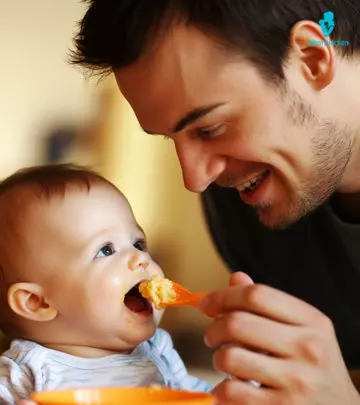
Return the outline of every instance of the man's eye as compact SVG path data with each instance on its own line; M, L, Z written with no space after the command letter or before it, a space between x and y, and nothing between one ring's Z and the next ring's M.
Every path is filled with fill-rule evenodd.
M223 132L224 126L223 124L219 124L217 125L212 127L206 128L200 128L196 129L196 135L201 138L204 139L210 139L217 135L221 134Z
M137 240L133 245L136 249L141 251L146 252L147 248L146 249L146 244L145 240Z
M114 247L113 244L109 243L105 245L99 250L99 251L95 257L98 258L114 255L113 254L116 252Z

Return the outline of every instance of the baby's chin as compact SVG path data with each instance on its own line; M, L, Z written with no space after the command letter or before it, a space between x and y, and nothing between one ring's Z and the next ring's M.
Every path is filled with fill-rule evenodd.
M135 333L127 336L121 335L121 339L125 344L126 345L119 344L118 350L124 350L130 351L134 349L139 345L144 342L151 339L154 335L156 331L157 326L154 322L153 327L146 328L148 329L139 331L141 330L134 331Z
M120 323L120 327L119 334L128 332L129 336L141 336L150 334L154 333L161 319L163 311L159 311L154 308L151 314L141 314L133 313L128 310L125 310L122 316Z
M139 328L135 326L127 327L125 323L112 338L108 334L104 337L103 341L90 342L88 341L83 343L96 348L96 347L100 350L106 350L108 351L107 355L120 353L130 353L137 347L141 344L151 339L154 335L158 326L154 322L152 325L150 324L145 328L143 327Z

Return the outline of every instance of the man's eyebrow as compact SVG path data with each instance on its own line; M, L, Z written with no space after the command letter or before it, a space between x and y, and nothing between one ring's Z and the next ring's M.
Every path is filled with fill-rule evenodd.
M171 130L172 133L176 133L182 130L190 124L208 114L215 109L225 104L226 103L216 103L218 104L208 105L210 106L199 107L190 111L183 117L177 122Z
M171 130L172 133L176 133L184 129L185 127L199 119L208 114L215 109L226 104L227 103L223 102L221 103L217 103L212 105L201 107L194 109L187 113L184 117L179 120ZM145 129L146 128L142 128L142 130L146 133L150 135L154 135L157 134L153 132Z

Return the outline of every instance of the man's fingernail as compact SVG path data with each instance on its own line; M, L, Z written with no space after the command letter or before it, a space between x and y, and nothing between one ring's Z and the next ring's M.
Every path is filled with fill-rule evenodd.
M204 342L206 346L210 347L210 343L208 338L206 334L205 334L204 338Z

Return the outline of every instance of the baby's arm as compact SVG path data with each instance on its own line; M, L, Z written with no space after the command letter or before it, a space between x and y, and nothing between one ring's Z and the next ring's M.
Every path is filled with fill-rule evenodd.
M158 329L153 339L152 338L153 343L157 348L164 363L166 364L169 371L173 376L174 384L179 386L177 388L185 390L203 392L209 392L212 388L211 384L196 377L189 375L185 366L181 358L175 349L169 333L161 329Z
M15 405L22 399L26 399L33 390L33 381L31 371L24 365L20 365L8 357L4 356L0 356L0 405Z

